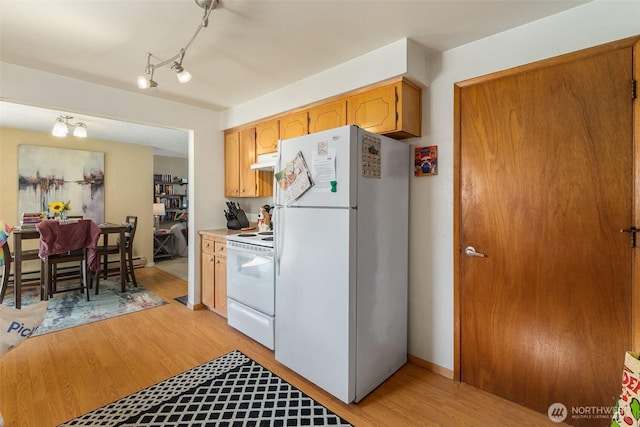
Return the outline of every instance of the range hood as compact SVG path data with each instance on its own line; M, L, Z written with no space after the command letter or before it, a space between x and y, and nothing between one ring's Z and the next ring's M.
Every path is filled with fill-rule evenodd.
M273 152L275 153L270 153L266 154L258 155L257 163L251 164L249 168L256 170L269 170L273 171L278 159L278 152Z

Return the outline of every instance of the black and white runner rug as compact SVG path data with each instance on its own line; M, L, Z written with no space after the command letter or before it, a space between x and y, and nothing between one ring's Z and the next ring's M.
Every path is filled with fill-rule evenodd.
M147 388L65 423L60 426L171 426L198 427L273 426L351 426L346 421L239 351L235 350L225 355Z

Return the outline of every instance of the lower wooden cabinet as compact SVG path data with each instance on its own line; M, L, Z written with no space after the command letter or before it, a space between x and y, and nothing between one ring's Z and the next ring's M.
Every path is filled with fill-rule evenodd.
M202 303L212 310L226 317L227 313L226 256L226 238L206 235L201 235L201 287Z

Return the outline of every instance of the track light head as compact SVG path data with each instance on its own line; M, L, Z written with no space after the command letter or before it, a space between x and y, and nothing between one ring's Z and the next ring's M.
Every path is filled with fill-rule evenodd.
M144 89L153 88L158 86L158 83L154 81L152 75L148 78L144 76L139 76L137 82L138 86L140 89Z
M191 74L183 68L181 64L175 61L171 68L175 69L175 70L177 74L177 78L180 83L185 83L191 80Z

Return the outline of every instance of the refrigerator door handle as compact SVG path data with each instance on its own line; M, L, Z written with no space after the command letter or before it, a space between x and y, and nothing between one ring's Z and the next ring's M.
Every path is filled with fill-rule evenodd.
M274 171L274 203L272 219L275 223L275 227L274 231L275 237L274 246L275 268L275 275L280 276L280 258L282 241L283 225L282 227L283 217L282 207L280 203L280 189L275 174L281 170L282 154L282 140L279 140L278 145L278 155Z
M273 209L273 221L275 222L275 226L274 235L275 233L274 249L275 265L276 269L275 273L278 277L280 273L280 257L282 245L283 237L283 210L281 206L277 205Z
M281 156L282 158L281 149L282 140L278 140L278 154L274 169L273 186L274 184L274 206L278 206L281 204L280 199L280 194L278 182L275 174L281 170Z

